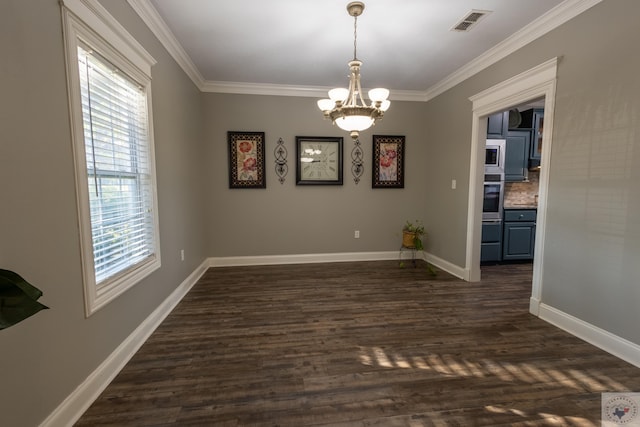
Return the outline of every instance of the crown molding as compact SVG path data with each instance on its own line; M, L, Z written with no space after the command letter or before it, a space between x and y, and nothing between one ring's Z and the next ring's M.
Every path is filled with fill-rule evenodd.
M391 101L417 101L426 102L452 88L511 54L526 45L601 2L603 0L566 0L495 46L488 50L424 91L393 91ZM203 92L306 97L325 97L329 87L266 84L212 81L206 81L149 0L126 0L199 89Z
M333 87L317 86L304 86L269 84L263 84L236 82L212 81L205 81L200 88L202 92L259 95L289 96L298 97L328 98L327 92ZM424 93L421 91L397 91L393 90L390 100L395 101L424 101ZM368 91L364 87L362 91Z
M169 53L200 90L202 90L205 80L191 59L157 11L149 0L127 0L130 5L140 17Z
M327 88L319 86L300 86L292 85L270 84L249 83L239 82L217 81L206 81L201 88L202 92L259 95L291 96L306 97L326 97Z
M425 91L423 101L428 101L441 94L504 58L538 38L542 36L602 1L603 0L566 0L560 4L518 31L511 36L463 66Z

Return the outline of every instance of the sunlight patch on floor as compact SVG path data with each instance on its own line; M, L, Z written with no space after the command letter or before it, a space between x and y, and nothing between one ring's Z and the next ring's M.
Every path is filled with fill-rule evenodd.
M524 420L517 425L530 425L535 426L539 425L539 420L544 418L545 425L554 426L564 426L569 425L579 427L594 427L598 426L591 421L581 417L563 416L559 416L554 414L544 413L538 413L530 414L525 411L513 408L509 408L493 405L488 405L483 408L488 412L498 414L513 414L531 420L531 424ZM571 422L568 425L567 422Z
M488 359L482 359L475 361L461 358L455 355L430 353L423 355L406 356L397 352L392 352L381 347L360 347L358 358L361 364L368 366L388 368L407 369L415 369L425 371L431 371L444 376L461 377L474 377L479 378L494 376L505 382L512 382L517 381L531 384L540 383L558 383L565 387L581 391L600 392L622 390L625 388L621 384L599 373L597 374L571 369L564 371L554 368L536 366L535 362L516 363L506 362L500 362Z

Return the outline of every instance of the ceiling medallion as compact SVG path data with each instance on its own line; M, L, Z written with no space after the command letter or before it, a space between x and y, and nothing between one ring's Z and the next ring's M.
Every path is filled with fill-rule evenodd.
M368 106L363 99L360 78L360 69L362 62L357 59L357 19L364 9L364 3L357 1L348 3L347 8L349 15L354 17L354 59L348 63L350 70L349 88L334 88L328 92L329 99L322 99L317 102L318 106L325 116L342 129L349 132L352 138L358 138L359 132L373 126L375 122L383 117L384 113L390 106L389 95L389 90L384 88L371 89L367 94L371 102Z

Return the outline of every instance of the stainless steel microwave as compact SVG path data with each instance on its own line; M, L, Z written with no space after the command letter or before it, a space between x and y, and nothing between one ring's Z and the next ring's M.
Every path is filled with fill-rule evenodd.
M502 139L486 139L485 158L485 174L499 174L504 173L504 169L506 140Z

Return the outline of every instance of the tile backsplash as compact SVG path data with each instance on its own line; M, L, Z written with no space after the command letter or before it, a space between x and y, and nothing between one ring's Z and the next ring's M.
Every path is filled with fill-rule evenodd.
M528 182L505 182L504 207L516 206L537 206L538 198L539 176L539 170L530 170L528 178L529 178Z

